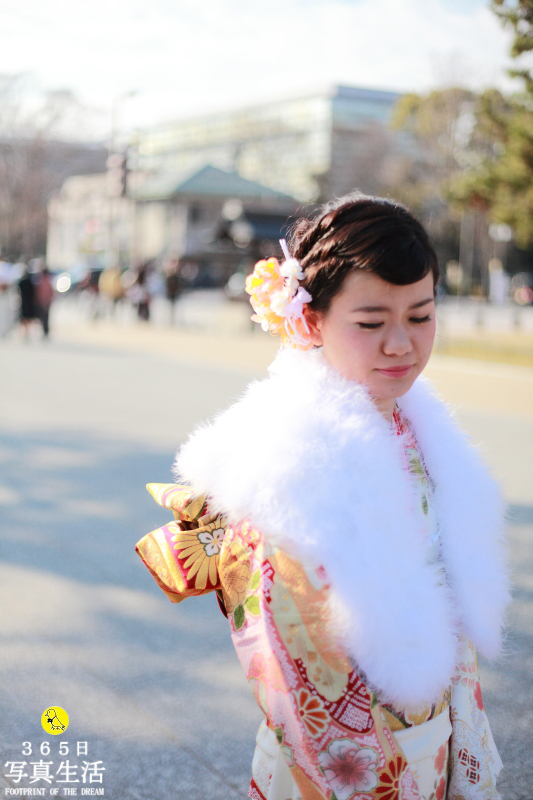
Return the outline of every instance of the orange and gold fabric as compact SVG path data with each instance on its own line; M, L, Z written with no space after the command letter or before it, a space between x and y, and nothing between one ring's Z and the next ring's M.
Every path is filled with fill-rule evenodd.
M173 602L212 591L223 596L234 646L255 698L266 717L258 737L249 796L258 800L349 800L362 796L376 800L455 800L499 800L493 778L494 757L471 645L468 658L460 661L452 683L451 714L445 713L453 728L449 756L447 740L429 753L430 780L408 756L392 731L399 723L399 737L445 719L435 706L416 717L403 710L385 708L361 678L333 636L327 576L321 567L306 565L273 546L246 519L236 526L211 513L205 497L194 497L189 487L150 483L149 490L158 503L174 512L175 520L143 537L136 549L161 588ZM442 697L440 711L450 699ZM429 785L429 791L419 791L419 786Z
M219 562L225 527L224 519L219 515L210 513L205 496L194 496L189 487L170 484L154 484L147 484L147 489L158 504L173 511L175 520L149 533L136 545L136 550L160 587L173 603L178 603L187 597L200 595L220 589Z

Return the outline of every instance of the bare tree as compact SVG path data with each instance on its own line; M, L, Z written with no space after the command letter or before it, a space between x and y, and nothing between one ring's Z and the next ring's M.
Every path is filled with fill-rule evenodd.
M22 256L29 257L45 253L47 220L46 207L49 198L67 176L76 172L95 172L104 170L105 150L95 144L87 146L72 140L79 129L84 110L70 90L42 91L31 76L23 74L0 75L0 253L12 260ZM83 158L92 150L96 158Z
M328 181L324 191L325 197L339 196L357 189L369 194L380 194L384 192L387 181L387 161L393 151L393 143L390 131L382 124L368 122L358 130L351 128L342 129L338 125L333 133L332 150L332 162L327 177Z

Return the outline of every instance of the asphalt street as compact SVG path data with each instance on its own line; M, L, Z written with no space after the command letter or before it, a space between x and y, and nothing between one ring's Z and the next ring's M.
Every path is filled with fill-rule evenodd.
M246 797L255 733L261 718L233 652L226 623L213 597L195 598L175 607L166 599L134 552L135 541L170 518L143 490L147 481L169 482L173 454L192 426L239 395L250 378L264 376L268 353L261 343L257 364L236 345L212 335L189 341L186 353L176 338L162 348L162 333L152 348L141 328L113 340L113 333L64 335L47 344L10 339L0 342L0 501L2 521L0 545L1 646L0 669L0 788L48 784L6 777L6 762L49 760L52 775L66 759L52 740L48 757L38 753L41 743L52 738L41 729L41 713L53 703L69 711L70 725L62 741L87 741L88 754L80 759L70 750L71 763L100 761L105 771L102 785L109 800L154 800L158 799L223 800ZM495 664L482 663L483 697L505 767L499 783L504 800L533 799L533 487L531 476L533 415L531 370L440 359L428 370L501 481L509 504L509 526L515 590L505 657ZM32 757L22 755L23 741L32 743ZM222 346L225 358L216 355Z

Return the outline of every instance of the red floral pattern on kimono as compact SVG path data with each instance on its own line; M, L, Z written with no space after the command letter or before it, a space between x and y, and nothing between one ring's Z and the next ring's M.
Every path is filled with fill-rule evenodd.
M302 565L280 550L273 551L256 530L252 545L243 557L250 565L251 578L248 592L240 604L231 608L229 615L232 636L239 659L257 700L265 715L267 728L274 734L293 781L303 798L324 798L379 797L374 792L387 778L390 761L401 764L397 778L405 798L418 798L418 792L404 758L383 720L381 709L330 634L331 627L326 599L328 588L321 570L307 572ZM246 547L247 541L239 527L231 527L225 531L229 548ZM256 775L254 790L268 796L269 776ZM222 555L220 568L222 591L225 600L225 561Z
M223 517L212 514L204 497L194 497L188 487L153 483L147 488L158 502L173 511L175 520L142 538L136 549L163 591L174 602L215 590L229 623L236 652L256 700L266 717L259 731L249 796L261 800L420 800L416 780L392 732L384 709L356 672L331 632L327 579L323 569L304 565L272 546L247 521L229 526ZM449 800L497 800L498 795L490 778L488 740L477 733L484 724L479 702L478 677L469 660L460 665L452 691L451 713L453 727ZM430 800L442 800L447 782L443 774L444 785L440 779ZM458 702L454 702L454 690L462 689ZM270 792L283 786L283 794ZM444 759L438 751L438 767Z
M274 552L259 533L246 522L234 527L210 513L205 498L194 498L186 487L155 484L148 487L157 502L174 510L175 520L148 535L138 543L137 550L163 590L174 603L188 596L217 590L227 614L237 654L256 699L265 714L267 727L274 735L293 782L304 800L382 797L373 791L383 785L397 797L400 785L404 800L418 800L419 796L410 770L389 729L385 726L380 707L329 633L328 588L322 568L308 574L300 564L279 550ZM268 785L251 782L250 797L266 797ZM224 528L222 546L212 532ZM217 577L213 581L209 561L216 561ZM396 771L391 784L391 763Z

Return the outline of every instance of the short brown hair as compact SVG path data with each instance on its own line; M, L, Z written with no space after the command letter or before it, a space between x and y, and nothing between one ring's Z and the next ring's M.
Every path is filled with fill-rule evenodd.
M312 217L299 219L292 227L288 237L291 255L299 261L305 274L300 284L313 296L309 306L312 310L325 313L334 297L340 292L346 275L357 269L373 272L387 282L398 285L406 285L416 282L432 271L435 288L439 278L438 261L425 229L401 203L379 197L367 196L357 192L325 205Z

